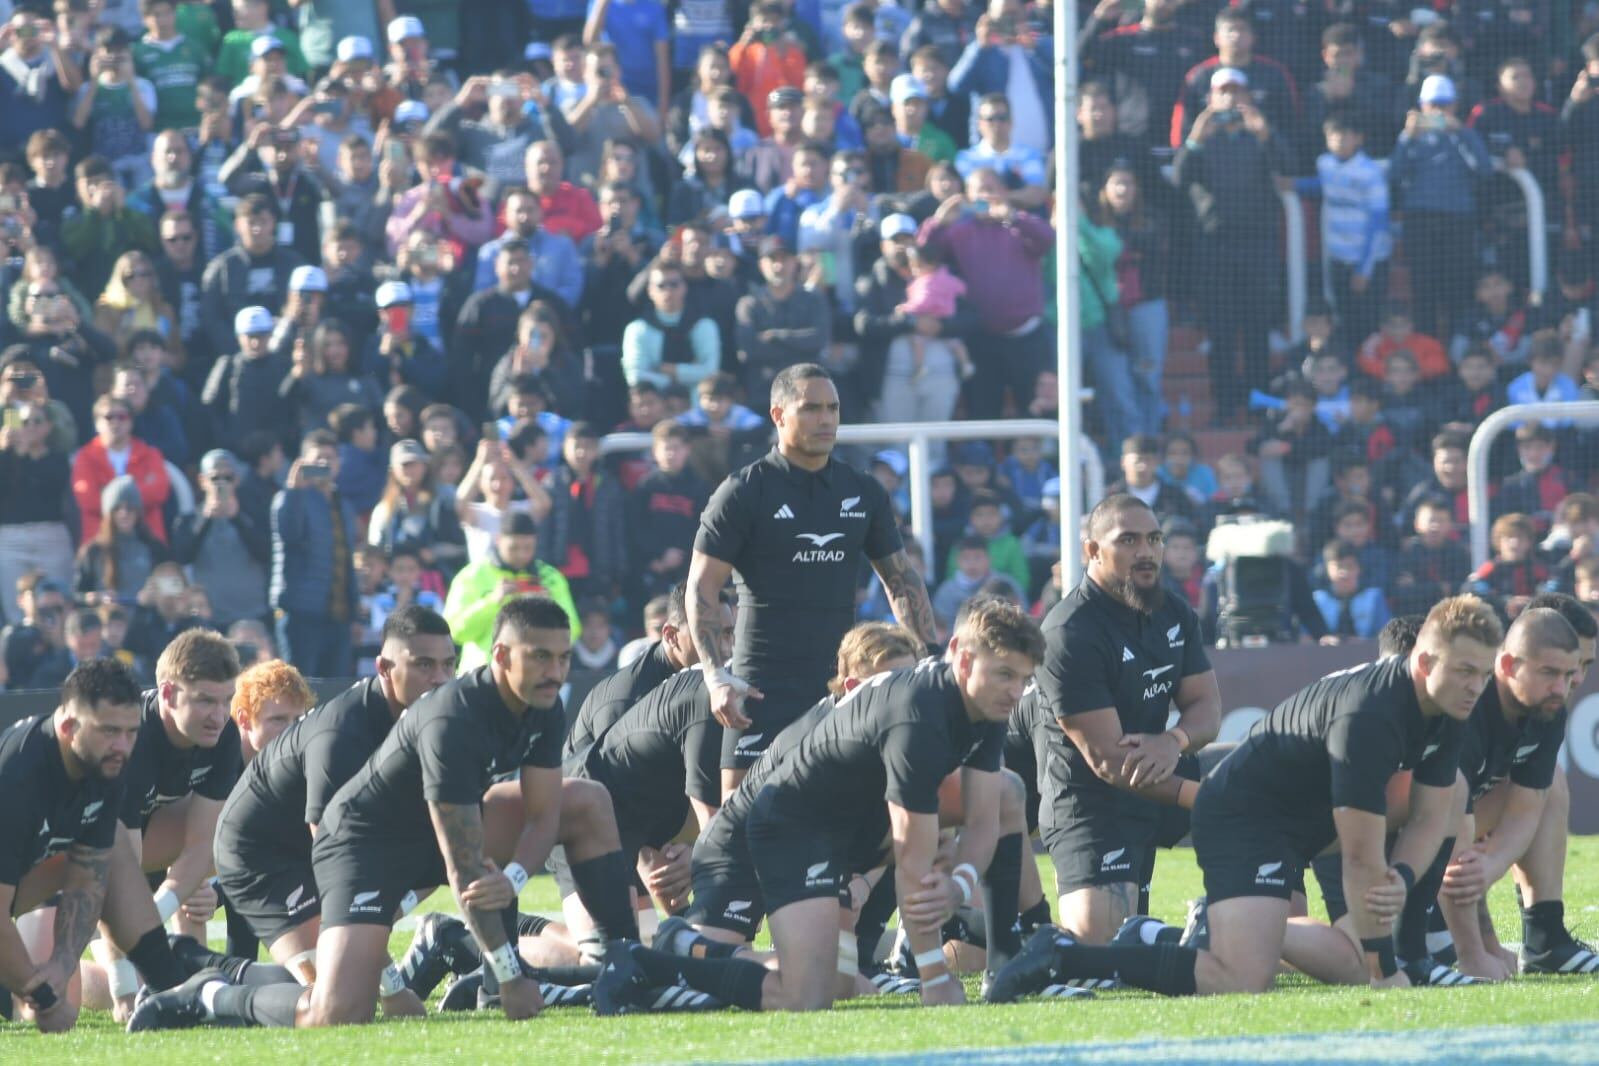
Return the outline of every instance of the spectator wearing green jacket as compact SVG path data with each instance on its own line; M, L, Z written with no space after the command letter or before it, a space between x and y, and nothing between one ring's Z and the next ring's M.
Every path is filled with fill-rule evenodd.
M987 490L979 492L974 496L969 515L968 533L985 541L993 572L1009 576L1022 589L1028 588L1030 583L1030 570L1025 551L1018 537L1009 531L1000 496ZM951 551L946 568L946 578L957 574L959 548Z
M450 584L443 612L454 638L461 648L459 673L484 665L489 661L494 622L502 604L514 596L530 593L548 595L565 609L571 621L574 642L581 633L580 619L566 579L555 567L536 559L537 537L535 522L529 514L514 512L507 516L490 555L463 568Z
M1096 224L1086 204L1079 217L1080 295L1080 322L1081 350L1089 381L1095 390L1094 406L1099 410L1106 441L1121 441L1143 424L1138 408L1126 335L1110 317L1119 295L1115 266L1122 251L1122 242L1114 227ZM1107 464L1117 458L1113 452L1107 454Z
M253 43L258 36L269 35L283 43L287 72L297 78L306 78L309 68L295 31L271 23L269 0L244 0L233 7L237 27L223 37L213 71L227 80L230 86L238 86L250 72Z

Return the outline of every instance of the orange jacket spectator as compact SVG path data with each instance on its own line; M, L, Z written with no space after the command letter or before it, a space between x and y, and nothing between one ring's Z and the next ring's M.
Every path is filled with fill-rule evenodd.
M1400 341L1380 331L1368 338L1361 346L1357 355L1357 368L1362 372L1380 380L1384 379L1387 358L1395 351L1402 349L1409 350L1415 357L1423 380L1430 380L1452 373L1453 367L1441 343L1429 335L1413 332Z
M102 520L101 492L118 474L111 462L105 442L99 437L90 439L78 452L72 463L72 488L82 519L81 544L93 539ZM130 438L128 459L125 473L135 479L143 502L145 521L151 532L165 544L169 540L162 511L172 491L163 456L153 447L135 438Z
M807 61L802 45L791 35L785 35L769 43L747 35L732 46L729 55L737 89L750 103L754 112L757 131L762 138L770 137L772 131L768 115L767 97L772 90L784 87L801 88Z

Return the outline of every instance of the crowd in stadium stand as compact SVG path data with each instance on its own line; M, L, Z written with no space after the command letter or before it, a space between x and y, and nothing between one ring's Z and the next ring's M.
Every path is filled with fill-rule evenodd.
M76 662L114 652L146 673L172 635L199 622L223 629L251 659L279 654L310 675L348 676L390 611L413 601L441 608L463 646L481 642L503 597L541 588L569 608L581 668L605 670L686 567L700 513L719 479L768 448L767 389L780 368L816 360L837 376L847 422L1055 416L1053 13L1025 2L632 0L0 0L0 550L5 682L15 688L57 685ZM1523 425L1495 451L1494 560L1473 571L1465 544L1465 450L1472 427L1505 403L1599 397L1594 270L1599 192L1599 14L1559 0L1243 0L1108 0L1081 8L1081 337L1093 429L1112 478L1165 519L1171 587L1214 617L1220 568L1206 564L1206 537L1219 518L1253 513L1292 520L1299 564L1285 609L1303 639L1361 637L1462 587L1491 597L1509 614L1547 587L1599 603L1599 516L1591 431L1558 421ZM1041 612L1060 597L1060 469L1053 440L941 446L932 480L933 542L913 545L943 626L977 590L1006 592ZM1282 190L1317 206L1310 308L1298 343L1285 319ZM1167 400L1163 367L1177 329L1201 337L1212 390L1203 425ZM1526 171L1545 196L1551 284L1532 294L1525 199L1504 170ZM908 513L907 455L892 447L857 454ZM601 455L600 437L620 429L651 434L648 452ZM881 587L862 574L861 616L891 618ZM1215 450L1216 427L1253 430L1246 448Z

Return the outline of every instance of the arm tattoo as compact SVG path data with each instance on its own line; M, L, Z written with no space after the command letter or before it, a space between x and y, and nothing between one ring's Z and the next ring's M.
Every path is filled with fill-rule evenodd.
M720 612L718 598L714 594L707 597L702 587L696 585L691 591L693 596L689 599L691 636L703 668L707 665L713 669L724 665L720 660L721 627L718 620Z
M110 849L93 849L79 845L69 849L67 885L60 896L56 909L54 929L54 954L60 958L74 960L80 957L94 933L103 908L110 857Z
M883 584L896 619L930 646L936 646L938 642L937 628L926 586L922 578L912 567L906 553L903 549L873 563Z
M458 903L463 889L484 875L484 837L481 813L477 806L442 803L429 803L430 810ZM505 943L505 931L496 911L480 911L462 904L462 915L478 943L487 950L493 950Z

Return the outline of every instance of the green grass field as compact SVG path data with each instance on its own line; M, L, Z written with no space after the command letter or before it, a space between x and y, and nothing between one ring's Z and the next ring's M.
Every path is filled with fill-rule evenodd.
M796 1016L728 1013L600 1019L584 1008L552 1009L536 1020L513 1026L497 1015L453 1016L324 1032L297 1032L227 1029L126 1036L103 1014L85 1014L75 1033L46 1038L21 1025L0 1025L0 1062L14 1064L107 1062L136 1054L146 1063L173 1066L195 1063L284 1063L513 1062L531 1052L543 1063L634 1063L748 1061L1006 1048L1079 1042L1314 1033L1460 1029L1494 1025L1534 1026L1599 1019L1599 979L1537 977L1495 987L1374 993L1366 989L1331 989L1284 977L1272 995L1167 1001L1141 992L1101 993L1095 1002L1035 1002L1003 1007L920 1010L912 997L866 999L823 1014ZM1599 935L1599 837L1574 840L1568 873L1568 920L1576 934L1592 941ZM1154 886L1153 913L1176 921L1200 884L1190 851L1163 854ZM1512 889L1502 883L1490 899L1503 940L1520 939ZM539 877L525 891L523 909L556 911L551 879ZM1534 1032L1506 1042L1511 1055L1521 1040L1537 1041ZM398 934L392 944L398 958L410 934Z

